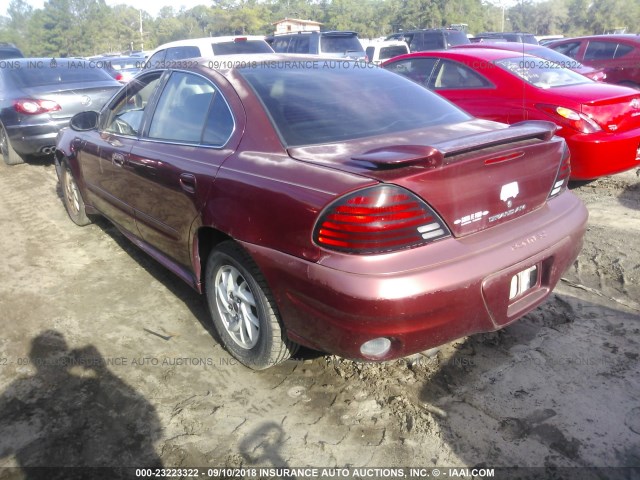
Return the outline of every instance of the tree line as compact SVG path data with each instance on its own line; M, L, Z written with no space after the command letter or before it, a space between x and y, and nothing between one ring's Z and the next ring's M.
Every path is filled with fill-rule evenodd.
M105 0L47 0L42 8L36 10L23 0L11 0L6 15L0 17L0 42L14 43L28 56L86 56L131 50L152 49L158 45L172 40L210 36L245 34L272 34L275 22L285 18L309 19L322 22L324 30L355 30L363 38L379 38L403 29L447 27L451 24L468 24L468 32L497 31L523 31L541 35L562 34L571 36L606 32L621 28L634 33L640 31L640 0L552 0L544 1L522 0L500 3L478 0L209 0L209 4L188 9L162 8L156 17L127 5L106 6Z

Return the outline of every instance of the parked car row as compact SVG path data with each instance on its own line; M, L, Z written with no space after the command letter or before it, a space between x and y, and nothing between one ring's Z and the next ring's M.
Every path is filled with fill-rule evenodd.
M213 325L226 350L249 368L263 369L286 360L301 346L368 361L388 360L415 353L473 333L496 330L510 324L544 301L579 253L587 221L586 207L566 188L570 179L593 178L640 164L640 91L598 83L553 61L504 48L454 47L444 36L445 50L408 53L385 61L382 68L355 68L360 62L333 56L328 68L317 56L277 54L264 39L245 37L188 40L164 45L151 54L148 64L132 81L81 109L57 135L54 159L68 216L78 225L88 225L96 214L110 219L128 238L207 298ZM18 94L26 101L3 106L2 113L62 118L73 110L52 97L27 89ZM296 34L288 37L287 51L300 39L317 39L320 55L335 39L341 55L350 56L345 36ZM3 128L0 144L12 164L11 147L20 143ZM41 71L63 71L62 64ZM210 60L226 54L224 62Z
M551 61L501 48L456 48L445 51L420 52L397 57L382 63L384 67L409 78L443 96L476 117L512 124L525 120L541 120L552 121L560 127L557 134L566 139L572 158L571 179L586 180L640 167L640 91L622 86L599 83Z

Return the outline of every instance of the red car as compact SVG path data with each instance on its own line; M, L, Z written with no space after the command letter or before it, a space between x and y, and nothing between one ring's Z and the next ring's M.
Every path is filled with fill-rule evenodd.
M350 61L272 55L228 57L223 61L196 59L172 69L147 70L135 78L100 111L80 113L58 139L55 161L67 210L73 222L85 226L98 213L110 219L132 241L207 297L214 326L227 349L248 367L261 369L287 359L299 344L351 358L385 360L415 353L472 333L495 330L511 323L541 303L579 254L588 214L582 202L566 189L570 168L567 148L551 122L525 122L511 126L473 118L445 100L397 74Z
M570 69L595 81L605 81L606 75L603 69L597 69L582 64L576 60L544 46L535 44L510 42L503 41L501 42L493 42L489 41L487 42L466 44L453 47L457 49L462 48L488 48L504 50L532 55L548 60L566 68Z
M556 51L572 58L579 62L597 69L602 69L607 76L605 81L640 89L640 36L635 34L617 34L615 35L598 35L564 39L551 42L546 46Z
M438 93L476 117L512 124L525 120L541 120L554 121L560 128L558 134L566 139L572 158L571 179L586 180L640 167L640 92L626 87L594 82L587 78L548 60L520 53L495 49L456 49L443 52L421 52L400 56L383 63L385 68L405 76Z

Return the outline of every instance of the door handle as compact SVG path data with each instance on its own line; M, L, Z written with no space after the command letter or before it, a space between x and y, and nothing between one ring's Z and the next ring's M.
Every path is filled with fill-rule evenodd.
M197 181L196 183L196 178L193 174L187 173L182 173L179 178L179 182L182 189L188 193L194 194L196 190Z
M113 153L112 156L112 163L116 166L121 167L124 165L125 159L124 155L123 155L119 153Z

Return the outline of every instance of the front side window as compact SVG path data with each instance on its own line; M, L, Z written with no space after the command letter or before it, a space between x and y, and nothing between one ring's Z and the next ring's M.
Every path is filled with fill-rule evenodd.
M145 111L153 93L160 79L162 72L154 72L147 75L144 75L127 84L124 89L107 110L105 119L103 125L103 130L110 133L127 136L136 136L139 134Z
M568 42L552 47L556 51L562 54L575 59L577 57L580 46L580 42Z
M201 76L186 72L173 72L160 97L150 125L148 134L149 138L174 142L196 144L203 143L216 146L224 145L233 131L233 119L224 98L210 81Z
M421 85L428 86L434 68L438 62L438 58L424 57L418 57L397 61L385 66L386 69L404 76Z
M430 84L430 88L439 89L469 89L488 88L494 86L487 79L470 68L458 62L447 60L442 60L433 76ZM489 65L487 62L487 69Z

